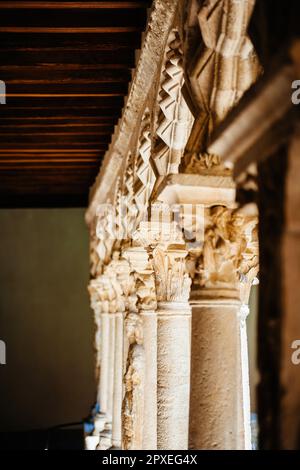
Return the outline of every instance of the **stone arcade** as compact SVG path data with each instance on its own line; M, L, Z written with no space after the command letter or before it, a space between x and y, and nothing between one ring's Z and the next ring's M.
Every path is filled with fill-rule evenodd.
M270 85L266 82L246 103L242 97L261 77L263 69L247 31L256 0L192 0L156 0L153 5L124 110L92 191L86 217L90 232L91 279L89 289L96 328L95 338L98 412L92 435L86 437L86 448L109 449L251 449L250 411L246 320L251 285L258 280L258 212L255 198L248 200L236 196L252 188L257 189L255 148L261 149L260 138L267 133L268 126L257 126L255 134L253 127L261 117L264 123L283 117L288 110L280 107L280 99L276 100L277 113L259 103L266 102L261 94ZM294 65L290 65L290 77L295 78ZM291 153L299 143L296 136ZM264 156L273 154L269 148Z

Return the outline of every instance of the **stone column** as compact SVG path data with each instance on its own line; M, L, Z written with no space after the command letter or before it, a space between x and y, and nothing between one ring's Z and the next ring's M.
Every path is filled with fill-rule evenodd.
M157 324L156 311L149 309L141 309L140 313L142 321L143 331L143 337L145 353L145 388L144 411L143 450L157 450Z
M116 308L115 295L110 277L105 273L102 277L102 291L101 295L102 299L102 307L103 311L102 316L102 329L101 346L102 352L100 380L100 410L101 414L98 424L95 423L95 428L98 425L100 431L100 440L97 448L100 450L105 450L111 447L112 443L112 426L113 404L114 376L115 335L115 316Z
M143 343L143 331L142 324L137 305L136 284L135 276L131 272L130 264L125 260L127 268L127 274L124 270L123 283L126 300L126 313L124 322L123 361L123 383L122 420L122 449L129 450L138 450L142 449L143 443L144 410L144 404L145 388L144 384L145 366L145 357ZM122 254L128 259L126 251Z
M257 240L255 228L257 224L256 216L246 215L240 210L230 210L220 205L206 210L204 246L196 253L190 253L190 269L193 282L191 295L192 315L192 355L191 378L190 428L189 445L191 449L237 450L238 449L251 449L249 386L247 340L245 319L248 309L246 304L253 273L257 268L258 263L257 252Z
M90 297L90 305L94 313L94 321L95 331L94 340L95 362L95 378L97 386L97 391L96 400L99 405L100 401L100 381L101 359L101 334L102 329L101 324L101 303L100 296L98 291L101 286L98 279L92 279L88 285L88 289Z
M149 263L147 251L142 247L137 247L127 248L123 255L130 263L135 279L136 285L137 305L141 321L143 333L143 342L145 367L144 376L144 393L142 450L155 450L157 447L157 336L156 299L155 286L153 272Z
M106 332L106 341L108 353L106 358L107 364L106 374L103 381L107 383L107 388L108 392L106 402L106 421L104 430L100 435L100 442L99 449L105 450L111 447L117 449L121 449L121 417L122 395L123 357L123 319L125 308L125 302L124 287L122 284L124 265L123 261L119 259L120 255L119 252L114 252L111 261L106 267L104 272L105 288L103 295L106 300L109 312L107 316L108 320L108 328Z
M91 297L91 303L97 317L97 328L95 340L95 348L97 353L96 362L97 394L97 402L99 405L100 410L95 417L93 435L99 437L101 433L104 429L108 420L107 409L108 411L108 397L109 393L108 374L109 352L109 304L107 300L107 290L104 276L100 275L89 283L89 290Z
M100 295L101 291L101 283L98 278L96 278L91 280L88 286L88 290L90 295L90 301L91 307L94 313L95 334L94 339L95 361L95 377L97 389L96 398L97 405L100 406L100 392L101 388L100 377L101 365L102 343L101 339L102 333L102 324L101 320L102 312L102 308ZM94 424L96 429L94 429L92 435L86 435L85 440L85 445L87 450L95 450L99 442L99 432L103 429L105 420L105 415L99 412L98 412L94 418Z
M145 357L143 345L143 332L141 318L136 312L126 314L125 325L125 330L128 342L128 350L125 374L124 377L124 396L122 406L122 449L127 450L142 450L143 442L144 411L145 391Z
M122 311L115 314L115 344L114 367L114 374L113 397L113 407L112 430L112 447L115 449L121 449L121 419L122 397L122 390L123 368L123 319L124 315Z
M109 347L109 332L110 330L109 313L104 310L101 315L101 322L102 326L101 333L101 363L100 376L99 393L99 397L100 413L96 416L95 421L95 432L100 435L100 433L104 431L106 425L109 420L108 411L108 406L109 384L108 378L109 372L109 358L110 354Z
M190 286L190 280L185 270L185 259L187 254L181 233L175 223L155 222L142 222L139 231L139 237L143 240L144 246L149 245L154 269L157 299L158 303L157 308L157 448L166 450L187 449L188 442L189 399L190 387L190 332L191 310L188 302Z

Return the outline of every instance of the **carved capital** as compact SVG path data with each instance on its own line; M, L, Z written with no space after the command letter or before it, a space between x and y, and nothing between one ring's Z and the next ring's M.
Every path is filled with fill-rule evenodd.
M192 278L194 287L198 286L198 289L207 290L218 290L220 297L225 296L230 296L236 294L240 299L242 303L247 304L251 285L257 274L258 270L258 238L257 229L258 219L256 213L242 209L229 209L222 206L216 206L206 210L204 243L202 247L196 251L191 251L189 255L188 266L189 271Z
M113 295L111 305L114 312L137 312L136 302L137 303L135 280L131 273L129 264L127 260L119 258L119 254L116 254L115 257L105 269L105 274L109 279Z
M181 247L176 245L172 247L170 245L166 251L159 246L154 249L152 254L153 258L153 264L155 272L155 278L157 298L158 302L188 302L190 292L191 280L186 271L186 257L188 252Z
M137 301L137 305L140 310L156 310L157 305L156 296L154 274L153 269L149 260L149 255L145 248L141 247L130 247L132 248L127 248L123 255L129 262L134 276L135 277Z
M150 255L155 276L156 296L158 302L166 302L171 301L184 302L188 301L191 282L186 271L186 257L188 253L185 248L182 232L179 228L177 222L163 222L156 219L149 222L142 222L138 230L134 235L135 240L147 247Z
M102 308L101 301L101 282L100 278L96 278L89 281L88 290L90 297L90 305L95 315L95 319L96 319L100 316Z

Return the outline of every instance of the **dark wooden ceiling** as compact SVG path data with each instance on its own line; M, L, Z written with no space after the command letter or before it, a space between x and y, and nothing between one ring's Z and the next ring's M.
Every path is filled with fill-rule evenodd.
M110 1L93 2L0 1L0 79L6 83L6 104L0 104L0 207L83 206L87 204L89 187L93 182L117 121L120 116L135 60L135 50L141 45L141 32L145 29L147 10L152 1Z

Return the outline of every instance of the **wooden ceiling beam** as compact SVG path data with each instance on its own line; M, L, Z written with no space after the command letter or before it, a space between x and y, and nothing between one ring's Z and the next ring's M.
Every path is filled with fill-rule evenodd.
M78 126L101 125L114 125L116 121L115 116L79 116L67 116L69 115L61 116L37 117L38 116L22 117L17 117L19 116L2 118L0 113L0 125L16 126L24 126L24 127L40 125L41 126L54 126L58 125L67 126Z
M117 57L110 51L84 51L68 50L38 52L34 51L20 52L13 52L0 49L0 63L8 66L12 65L33 66L41 64L45 64L45 67L64 67L65 64L70 64L77 63L77 69L80 68L80 64L88 65L92 65L96 63L101 66L105 64L104 68L113 68ZM116 53L118 60L118 66L123 64L123 68L129 68L134 66L134 52L127 49Z
M57 135L61 136L82 135L111 135L112 127L108 126L89 126L87 127L81 126L77 128L69 130L64 125L60 126L51 127L51 126L38 127L14 126L0 126L0 136L13 136L17 137L21 135L38 136L36 135L45 136L52 136Z
M0 125L0 135L8 135L15 134L13 135L28 134L42 134L46 131L50 131L54 134L63 132L67 134L77 133L82 134L93 132L95 134L101 135L104 134L110 134L113 129L113 126L108 126L96 124L74 124L76 125L68 124L64 124L60 125L50 124L46 125L26 124L18 125L14 124L12 125Z
M26 144L27 143L19 143L13 142L9 143L1 143L1 151L11 150L15 152L21 150L26 150L31 151L38 150L36 151L44 150L48 151L52 149L56 151L57 144L53 138L51 142L45 142L44 144L35 142ZM89 141L91 142L80 143L76 143L76 142L72 144L59 142L60 149L70 149L71 152L76 150L80 151L89 149L98 152L96 151L106 150L108 143L102 143L99 141L93 141L95 142Z
M0 134L0 145L3 150L3 145L9 145L14 143L18 145L34 145L40 143L43 145L52 144L54 139L57 146L61 143L65 145L69 143L71 147L75 144L79 143L83 143L98 142L99 146L109 143L111 139L111 135L108 133L101 133L91 133L54 133L32 134L8 134L4 133Z
M102 33L85 35L75 34L73 35L61 33L54 35L46 35L40 34L37 43L37 38L35 34L21 33L17 35L8 33L0 34L0 39L1 49L6 50L11 50L24 51L33 50L37 51L41 50L50 50L57 51L64 50L103 51L109 51L127 49L133 50L140 47L141 39L140 32L124 33ZM0 19L0 25L3 25ZM18 26L16 23L14 26Z
M10 154L6 156L4 155L0 157L0 163L11 160L13 161L17 160L21 162L29 160L36 161L43 161L45 162L49 160L50 163L57 159L61 159L66 161L70 163L74 160L75 161L86 161L90 160L95 162L100 160L103 156L103 152L96 156L89 156L78 154L73 158L68 155L60 155L55 154L42 156L39 154L27 154L25 157L24 154L18 155L16 154L12 156Z
M0 194L0 208L14 208L16 207L23 208L33 207L38 208L53 208L68 207L72 208L77 207L86 207L88 198L87 192L84 187L74 193L70 193L67 186L65 192L56 194L46 193L43 188L39 188L40 192L31 194L16 194L12 193L6 194L2 192Z
M4 1L0 3L0 9L47 9L94 9L98 10L109 9L143 9L148 7L151 2L149 1L104 1L92 2L88 1L80 2L65 2L63 1L59 2L55 2L27 1L10 1L6 2Z
M23 107L11 107L7 106L0 109L0 122L2 117L9 117L14 118L18 117L23 118L29 117L28 118L36 117L41 118L50 118L54 116L57 118L63 117L67 119L76 117L85 118L85 117L90 118L96 117L100 114L104 117L115 118L118 113L120 112L120 108L112 107L104 107L90 106L67 108L69 107Z
M35 93L27 92L29 93L22 92L24 93L6 93L6 98L71 98L75 97L77 98L98 97L96 98L103 97L120 97L124 96L124 94L119 92L113 93L97 93L93 92L89 93L53 93Z
M70 152L70 154L75 153L79 153L86 152L84 153L91 152L99 153L98 147L97 149L72 149L67 149L69 148L63 149L64 148L56 149L51 148L47 149L20 149L22 148L14 149L6 149L0 148L0 156L4 153L14 153L16 152L21 153L19 152L39 153L39 152L43 153L47 152L48 153L56 153L54 152L63 153L61 152L66 153Z
M6 106L0 106L0 207L6 207L9 200L13 207L44 206L75 204L87 205L88 188L92 183L111 139L111 135L119 119L135 62L135 49L140 47L141 33L145 26L146 10L152 1L111 1L94 2L8 1L0 2L0 79L6 82Z
M69 34L78 34L113 33L141 32L140 27L132 26L117 26L83 27L41 27L19 26L0 26L0 33L18 33L49 34L56 34L60 33Z
M3 165L11 165L14 169L16 164L43 164L47 165L51 164L51 168L55 164L66 164L64 163L70 164L70 159L59 158L47 159L27 158L25 159L12 158L8 159L0 159L0 170ZM91 163L97 165L99 162L99 158L72 158L72 164L80 163L89 165Z

